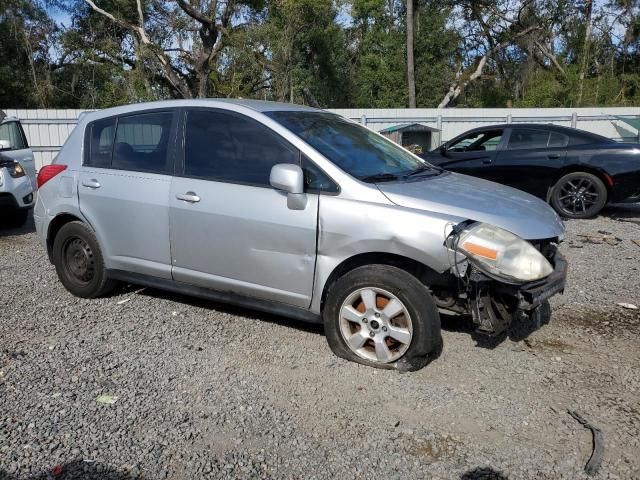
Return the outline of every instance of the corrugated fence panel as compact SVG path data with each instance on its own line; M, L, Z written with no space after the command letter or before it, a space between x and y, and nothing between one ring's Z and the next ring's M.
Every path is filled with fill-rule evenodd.
M548 109L526 108L519 108L427 109L335 109L331 111L360 122L377 131L392 126L404 123L419 123L435 128L441 129L441 142L446 141L472 128L486 125L506 123L549 123L582 129L614 139L635 142L639 141L639 132L615 117L640 117L640 109L631 107L623 108L552 108ZM51 162L73 129L79 116L85 110L63 109L19 110L5 109L6 115L20 118L29 142L35 154L37 169ZM152 142L154 136L152 132L139 132Z

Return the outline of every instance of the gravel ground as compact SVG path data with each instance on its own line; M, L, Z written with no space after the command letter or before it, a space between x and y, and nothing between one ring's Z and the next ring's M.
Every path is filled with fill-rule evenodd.
M108 298L84 300L73 297L63 289L37 240L31 223L20 231L0 231L0 479L47 478L53 466L62 465L60 478L143 479L182 478L344 478L581 479L591 451L591 434L566 413L574 409L604 431L605 459L596 478L640 478L640 311L625 310L617 302L640 303L640 247L630 241L640 238L640 205L607 209L606 214L591 221L568 221L568 234L562 249L570 261L569 287L565 295L553 298L553 321L539 330L490 343L474 338L468 321L444 318L444 351L440 358L422 371L406 374L372 369L338 359L331 353L319 327L154 290L124 287ZM623 239L618 245L583 243L580 234L598 234L598 229Z

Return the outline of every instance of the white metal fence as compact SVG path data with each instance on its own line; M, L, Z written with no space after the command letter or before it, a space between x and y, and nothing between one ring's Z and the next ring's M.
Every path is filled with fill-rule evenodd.
M360 122L377 131L395 125L405 123L420 123L441 130L440 142L444 142L468 130L479 126L503 123L549 123L577 128L593 132L617 140L636 142L640 140L640 132L616 117L635 118L640 117L640 108L626 107L624 108L560 108L542 109L536 108L456 109L335 109L331 111ZM5 109L6 115L20 117L31 146L35 152L37 168L50 163L74 127L78 117L84 110L63 109L17 110Z

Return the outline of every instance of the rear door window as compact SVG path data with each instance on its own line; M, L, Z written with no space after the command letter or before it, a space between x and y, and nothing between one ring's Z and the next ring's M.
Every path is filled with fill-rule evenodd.
M511 133L508 144L508 149L511 150L533 149L540 148L546 148L549 140L549 132L544 130L514 128Z
M454 143L448 146L447 151L452 153L461 152L495 151L500 143L503 135L503 130L492 130L488 131L473 132L459 139Z
M113 149L112 168L117 169L138 171L163 174L172 173L172 164L168 146L170 137L173 113L169 112L152 112L127 116L118 118Z
M192 110L187 113L184 138L185 150L184 175L192 177L227 182L269 187L269 180L271 169L274 165L281 163L299 164L299 151L270 129L256 121L242 115L214 110Z

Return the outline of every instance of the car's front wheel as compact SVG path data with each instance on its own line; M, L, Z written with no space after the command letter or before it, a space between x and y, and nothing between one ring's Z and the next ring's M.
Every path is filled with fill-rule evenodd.
M553 188L551 196L551 203L555 210L561 215L565 217L577 219L591 218L599 213L605 205L607 200L607 190L604 184L599 178L592 174L584 172L574 172L566 175L559 179Z
M372 265L357 268L342 276L328 291L323 312L326 337L333 352L340 357L374 367L410 371L422 368L440 353L442 344L439 313L429 291L416 277L397 267L386 265Z
M53 243L53 262L60 280L67 290L78 297L87 298L94 298L109 292L117 283L108 278L101 250L94 233L87 225L78 221L66 223L58 232Z

